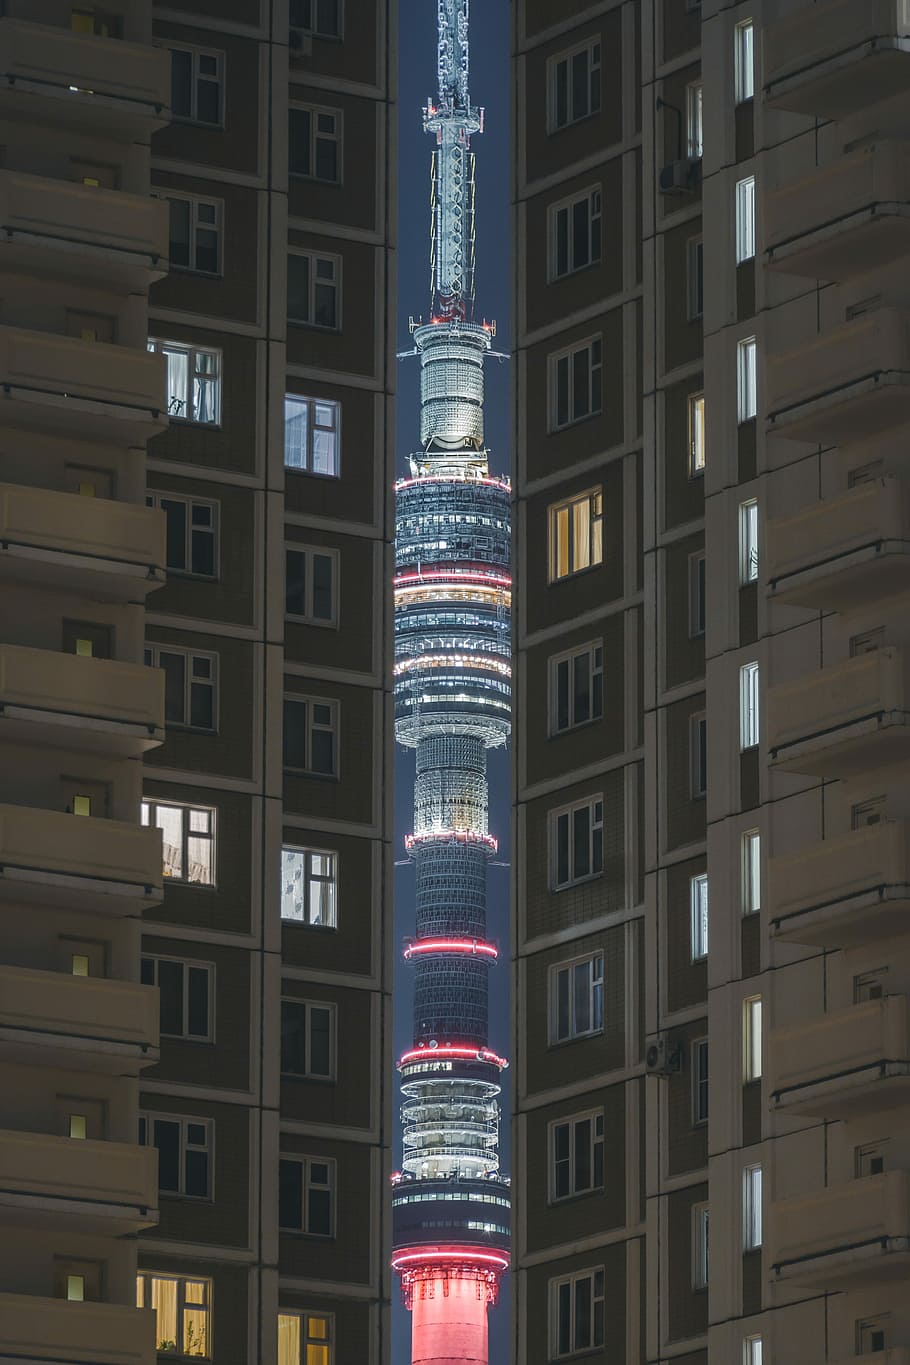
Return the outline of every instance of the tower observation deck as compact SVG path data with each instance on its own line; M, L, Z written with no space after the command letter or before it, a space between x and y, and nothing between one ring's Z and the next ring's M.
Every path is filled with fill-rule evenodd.
M412 1315L412 1365L487 1365L487 1315L510 1257L509 1185L499 1168L499 1078L507 1062L488 1047L488 980L498 955L486 928L486 871L497 842L488 829L486 750L506 745L510 732L510 488L507 480L491 475L483 428L484 367L496 328L473 319L474 165L469 139L483 128L483 111L470 104L469 90L468 0L438 0L438 97L424 108L424 129L436 138L431 171L431 304L429 320L410 324L420 369L420 449L410 457L410 475L396 485L395 650L395 733L399 743L416 751L413 833L405 840L416 874L416 935L404 951L415 972L413 1045L400 1059L403 1135L402 1169L393 1181L393 1264Z

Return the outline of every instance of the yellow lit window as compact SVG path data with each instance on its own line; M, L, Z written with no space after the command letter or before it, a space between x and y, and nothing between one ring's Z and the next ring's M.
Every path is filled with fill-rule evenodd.
M567 501L550 507L550 580L554 581L603 563L602 511L602 491L596 488Z
M93 653L93 644L90 639L82 638L77 638L75 642L75 651L76 655L86 657L92 657Z
M68 1274L66 1277L66 1299L72 1301L84 1301L85 1297L85 1276L77 1274Z
M78 490L79 495L82 496L92 497L96 496L96 486L94 482L84 481L79 483Z
M87 1135L86 1122L86 1116L77 1114L73 1114L69 1116L69 1134L70 1138L79 1139L86 1139Z
M89 969L89 959L87 955L81 954L73 954L71 960L72 974L75 976L87 976L90 974Z
M81 816L91 816L91 798L87 795L74 795L72 806L72 813Z
M209 1318L211 1303L211 1286L209 1281L157 1275L141 1271L137 1278L137 1307L152 1309L156 1316L156 1346L159 1353L166 1352L207 1359L210 1355Z
M332 1365L332 1319L329 1315L304 1313L278 1313L278 1365Z

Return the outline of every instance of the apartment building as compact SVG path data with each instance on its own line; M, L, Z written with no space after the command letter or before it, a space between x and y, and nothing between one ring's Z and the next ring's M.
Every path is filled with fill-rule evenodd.
M202 0L160 8L146 0L6 0L0 27L7 62L2 115L5 278L0 332L3 537L0 883L7 915L0 953L0 1018L6 1098L0 1136L0 1204L7 1230L0 1274L0 1358L151 1365L157 1355L270 1365L358 1365L388 1361L388 1264L391 704L389 686L392 448L395 9L390 0L343 8L339 0Z
M514 829L514 1300L516 1359L529 1363L585 1355L624 1360L832 1361L910 1346L903 1282L908 1244L906 950L900 914L906 904L905 501L900 462L906 422L904 185L910 19L903 4L846 0L634 0L566 6L519 0L513 6L516 405Z

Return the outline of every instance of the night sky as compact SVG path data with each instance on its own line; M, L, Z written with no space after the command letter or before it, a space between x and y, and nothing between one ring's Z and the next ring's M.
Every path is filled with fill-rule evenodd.
M486 131L471 141L477 156L476 214L477 225L476 316L497 320L496 350L509 351L510 262L509 83L509 0L479 0L471 9L471 93L473 102L486 108ZM409 349L408 317L427 315L429 299L429 169L433 140L421 130L421 108L436 91L436 0L400 0L399 97L399 233L398 278L399 350ZM502 1055L509 1051L508 971L509 937L509 867L492 866L488 878L488 933L500 949L500 964L491 975L490 1045ZM485 429L493 474L510 470L510 363L491 360L486 365ZM397 420L398 476L407 474L407 457L418 441L419 390L417 362L412 359L399 361ZM507 755L502 750L489 752L490 830L499 838L500 860L509 860L509 780ZM413 827L413 755L399 748L396 772L396 858L404 860L403 838ZM395 981L395 1052L398 1057L412 1042L412 972L398 960ZM414 872L404 864L396 869L396 937L398 945L414 931ZM490 1365L508 1362L508 1281L491 1321ZM393 1285L393 1365L408 1365L410 1358L410 1317L400 1306L397 1281ZM510 1170L508 1120L508 1071L502 1097L504 1117L501 1146L504 1171ZM400 1129L395 1154L396 1167L400 1159Z

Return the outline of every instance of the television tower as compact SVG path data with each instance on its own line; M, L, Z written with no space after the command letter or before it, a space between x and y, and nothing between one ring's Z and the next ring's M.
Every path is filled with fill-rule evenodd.
M487 1315L510 1259L509 1181L499 1172L499 1076L508 1063L488 1047L488 977L498 955L486 932L486 868L498 845L488 830L487 749L506 745L510 731L510 486L506 479L491 476L483 432L483 361L491 353L495 325L474 320L474 159L469 140L483 129L483 110L471 104L469 92L469 0L438 0L438 96L423 109L423 128L436 138L431 170L431 303L429 320L410 323L421 379L420 450L410 457L411 476L396 485L395 654L395 732L399 744L417 750L413 833L405 840L416 873L416 935L404 952L416 970L413 1045L400 1059L403 1135L402 1171L393 1178L393 1265L412 1316L412 1365L488 1365Z

